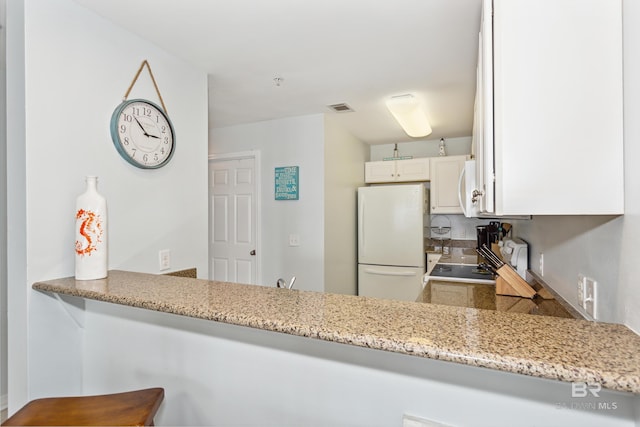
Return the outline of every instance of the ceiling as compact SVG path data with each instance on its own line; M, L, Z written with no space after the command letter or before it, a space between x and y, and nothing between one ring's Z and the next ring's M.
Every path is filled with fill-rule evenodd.
M75 0L80 4L207 72L209 79L209 127L221 127L300 115L325 113L332 116L356 137L370 144L393 143L425 139L447 138L471 135L481 0L324 0L318 1L276 0ZM411 138L405 134L385 107L385 100L391 96L412 93L422 101L434 132L425 138ZM326 106L346 102L355 112L335 113ZM282 79L279 87L275 82L276 77Z

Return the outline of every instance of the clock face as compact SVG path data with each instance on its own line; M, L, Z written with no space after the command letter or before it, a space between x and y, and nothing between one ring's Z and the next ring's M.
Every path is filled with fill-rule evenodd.
M116 108L111 119L111 134L113 142L118 152L131 164L139 168L152 169L164 166L170 159L174 152L175 146L175 136L172 124L168 117L160 107L146 100L135 99L133 100L125 101Z

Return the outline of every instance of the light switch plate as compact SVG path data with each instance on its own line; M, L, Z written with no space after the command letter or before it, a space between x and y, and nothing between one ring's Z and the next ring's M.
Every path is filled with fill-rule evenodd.
M169 249L159 250L159 265L160 271L162 271L170 269L170 251Z

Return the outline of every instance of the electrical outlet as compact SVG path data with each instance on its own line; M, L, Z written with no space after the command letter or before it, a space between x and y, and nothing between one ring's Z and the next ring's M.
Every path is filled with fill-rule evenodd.
M577 297L579 306L590 316L595 320L597 312L597 281L581 274L578 276L577 291Z
M596 319L597 299L596 297L597 293L597 281L591 278L587 277L585 278L584 295L584 302L583 307L588 315L590 315L594 320Z
M577 290L577 297L578 305L583 308L584 308L584 304L585 284L585 276L581 275L578 275Z
M289 237L289 246L296 247L300 245L300 238L299 234L290 234Z
M170 269L170 252L169 248L164 250L160 250L159 253L159 267L161 271Z

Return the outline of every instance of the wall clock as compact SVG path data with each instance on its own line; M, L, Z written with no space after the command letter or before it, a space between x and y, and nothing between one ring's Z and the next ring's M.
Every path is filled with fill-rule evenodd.
M117 151L125 160L134 166L145 169L155 169L166 165L172 157L175 150L175 132L170 119L163 109L148 100L140 99L124 100L113 112L110 125L111 137Z
M175 132L157 84L147 60L143 60L133 80L124 96L123 101L114 111L111 118L110 126L111 138L119 154L128 162L134 166L144 169L157 169L167 164L175 152ZM127 99L141 72L146 66L161 104L162 108L150 101L143 99Z

